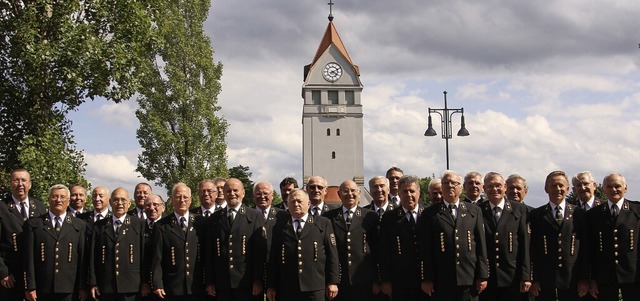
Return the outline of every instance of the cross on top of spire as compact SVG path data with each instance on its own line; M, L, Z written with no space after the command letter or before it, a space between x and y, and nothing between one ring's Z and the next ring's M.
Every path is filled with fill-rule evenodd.
M332 14L332 6L334 5L333 0L329 0L329 3L326 3L329 5L330 11L328 18L328 19L330 22L333 21L334 18Z

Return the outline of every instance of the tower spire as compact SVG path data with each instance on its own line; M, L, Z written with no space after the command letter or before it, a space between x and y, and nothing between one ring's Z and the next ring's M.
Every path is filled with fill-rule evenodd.
M333 0L329 0L329 3L326 3L329 5L330 11L328 18L329 21L332 22L334 18L332 12L332 6L334 5Z

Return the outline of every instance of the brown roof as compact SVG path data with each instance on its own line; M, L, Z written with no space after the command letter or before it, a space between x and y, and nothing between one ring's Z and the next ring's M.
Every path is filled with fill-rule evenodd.
M310 69L310 66L314 65L323 53L333 44L336 48L354 68L357 75L360 75L358 66L354 65L333 23L330 21L325 32L320 44L312 61L311 64L304 66L304 77L305 81Z

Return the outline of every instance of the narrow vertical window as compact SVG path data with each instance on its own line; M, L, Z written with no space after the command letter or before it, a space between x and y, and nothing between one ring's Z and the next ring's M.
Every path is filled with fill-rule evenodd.
M338 91L328 91L328 96L329 104L338 104L339 102Z
M329 135L330 137L330 130L328 127L326 131L328 137Z
M312 104L316 105L320 105L321 103L321 91L319 90L312 90Z
M350 90L346 90L348 91L345 91L345 100L348 106L349 105L354 105L355 103L355 96L354 91Z
M334 151L332 151L332 159L335 159L336 157L336 152Z
M337 129L336 132L336 136L340 136L340 129Z

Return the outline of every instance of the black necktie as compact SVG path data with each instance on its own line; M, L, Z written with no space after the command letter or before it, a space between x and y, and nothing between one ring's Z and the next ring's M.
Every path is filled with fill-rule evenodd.
M346 216L346 222L347 226L351 226L350 225L352 221L352 212L349 210L345 212Z
M313 210L313 214L314 216L318 216L319 214L319 209L318 207L314 207Z
M235 217L235 209L231 209L230 208L228 217L230 225L232 225L234 221Z
M409 222L412 224L410 225L415 225L416 223L416 221L414 217L413 211L409 211L407 212L409 216Z
M561 224L563 220L563 214L562 210L560 206L556 206L556 213L555 217L558 224Z
M28 219L28 216L26 202L24 201L19 202L21 203L21 207L23 219L26 220Z
M613 204L611 207L611 210L612 218L614 222L616 221L618 216L619 210L617 205Z
M148 223L150 229L153 229L155 222L154 221L150 221L149 224Z
M297 224L296 233L296 234L299 239L302 233L302 221L301 219L297 219L295 220Z
M187 231L187 225L185 217L180 217L180 221L182 230L185 234Z
M457 215L455 211L457 207L455 204L450 204L449 207L449 213L450 213L453 220L455 221L457 219Z
M383 208L379 208L378 211L379 218L380 217L382 217L384 213L384 209Z
M100 214L99 213L96 217L96 221L98 221L102 219L102 215Z
M118 237L120 232L120 230L119 232L122 222L120 220L116 220L115 223L115 231L116 237Z
M144 213L141 209L139 212L139 217L140 219L144 219Z
M501 208L496 206L495 208L494 206L494 215L495 223L497 224L501 216L501 212L502 210Z
M61 228L61 218L58 216L56 216L55 219L55 228L56 232L60 232Z
M206 217L209 217L210 213L209 210L207 210L204 212L204 216Z

